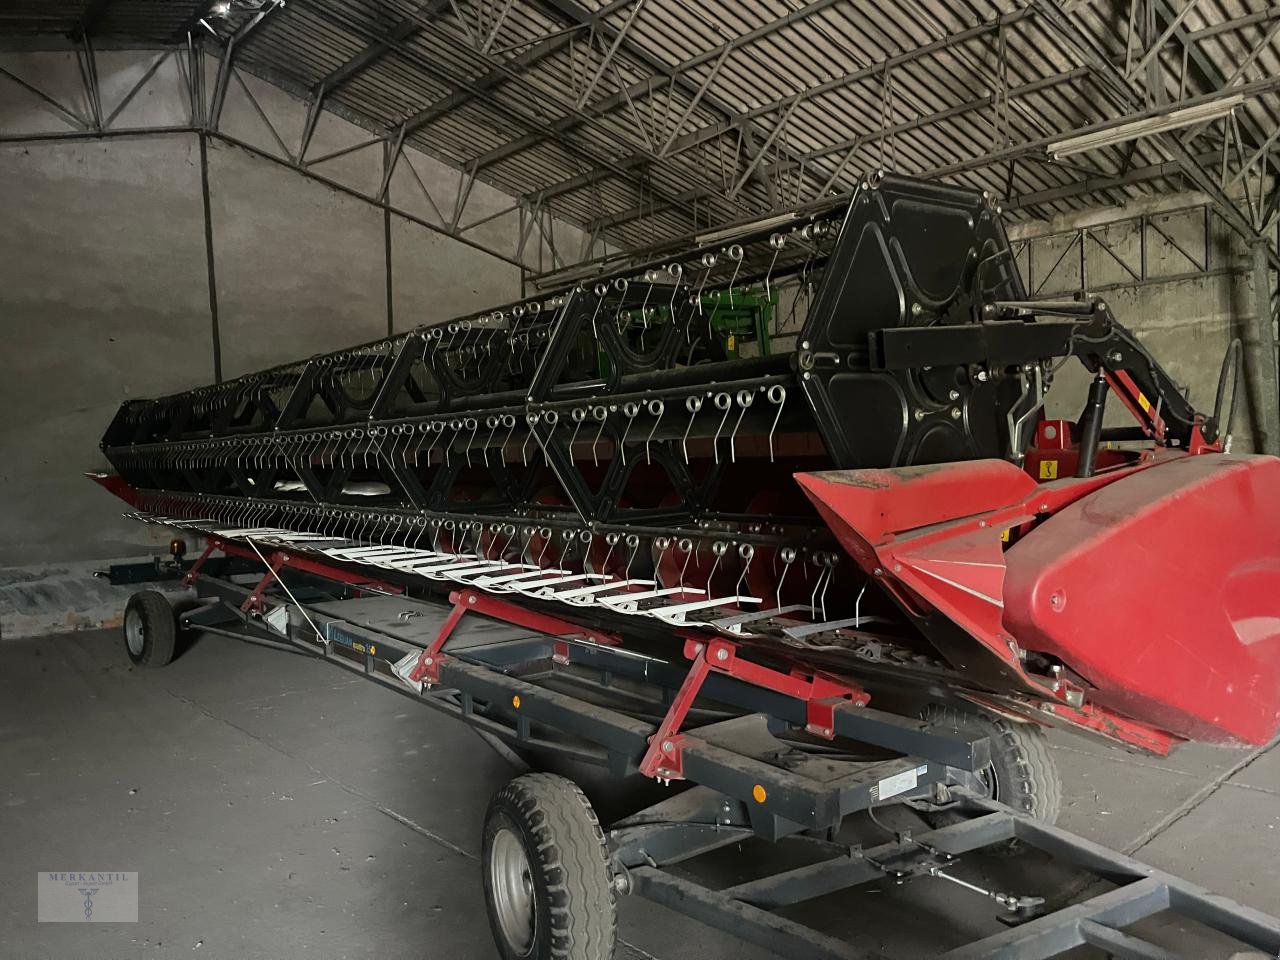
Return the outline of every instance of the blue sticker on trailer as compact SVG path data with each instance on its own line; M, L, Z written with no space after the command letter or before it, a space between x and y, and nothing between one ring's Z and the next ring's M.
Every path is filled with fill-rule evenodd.
M323 624L321 628L323 638L329 642L339 644L357 652L392 662L401 658L405 652L394 647L388 646L379 641L374 641L364 636L345 631L340 623L330 621Z

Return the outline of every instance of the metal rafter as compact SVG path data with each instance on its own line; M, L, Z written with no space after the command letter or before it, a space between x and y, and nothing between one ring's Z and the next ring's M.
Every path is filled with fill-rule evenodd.
M790 160L765 166L769 173L774 174L799 168L815 159L844 151L847 159L859 148L893 136L934 125L990 106L993 101L994 94L893 125L870 130L853 139L814 150ZM1088 67L1078 67L1064 73L1040 79L1007 91L1010 98L1018 98L1051 87L1079 80L1088 74ZM655 208L651 205L647 208L639 206L592 221L588 228L614 228L671 207L664 205ZM817 192L816 198L826 194L848 163L842 163ZM709 187L704 187L678 198L682 203L703 198L715 192ZM1120 177L1119 183L1128 182Z
M331 71L314 85L314 90L327 95L358 75L399 44L424 28L426 24L450 9L450 0L428 0L418 7L414 14L406 17L398 23L382 37L369 44L355 55Z
M800 92L797 105L823 95L843 89L865 80L881 76L886 71L937 54L1032 16L1030 10L1024 7L992 20L904 51L853 71L839 74L826 81L809 87ZM664 159L672 157L742 128L742 122L726 120L704 126L674 139L663 154ZM739 115L739 120L745 122L786 110L797 96L793 94L756 106ZM594 176L583 182L579 175L536 191L540 195L558 195L578 188L569 185L593 182L599 178ZM647 163L644 153L636 153L617 162L630 170Z
M1131 168L1123 173L1114 175L1091 177L1061 186L1043 190L1006 196L1005 208L1011 210L1023 209L1094 194L1119 187L1180 177L1182 169L1176 162L1169 161L1137 168ZM1215 152L1197 155L1199 162L1211 162L1216 157Z
M526 129L537 129L535 122L496 96L492 88L497 85L496 81L485 82L495 72L507 80L518 75L503 65L496 66L493 71L475 80L465 79L440 66L429 61L400 42L389 42L391 48L409 63L441 82L455 89L446 99L452 103L451 109L457 109L464 99L482 99L496 112L512 123ZM584 161L590 168L604 167L627 177L626 170L561 137L557 139L568 153ZM443 101L438 101L388 130L386 136L397 136L402 126L406 137L421 128L430 118L423 116L429 112L434 115ZM671 194L650 187L651 193L662 200L671 200ZM473 165L467 164L464 179L474 179L476 171ZM615 0L607 9L625 4L629 0ZM642 181L635 181L642 190L646 186Z
M1152 0L1152 11L1157 24L1164 24L1166 33L1178 41L1189 60L1202 75L1210 89L1222 89L1230 82L1212 59L1206 55L1200 45L1198 36L1190 33L1181 22L1180 18L1173 12L1167 0ZM1240 120L1242 128L1253 140L1255 145L1260 144L1268 139L1266 133L1246 114ZM1280 169L1272 158L1265 156L1264 163L1269 161L1273 169ZM1280 6L1267 11L1273 16L1280 16ZM1265 17L1255 22L1264 23L1271 18Z
M404 121L407 133L411 134L434 121L474 100L481 93L491 91L519 76L525 70L561 50L571 42L572 30L544 38L527 47L519 54L501 62L484 74L469 83L468 87L456 90L445 97L424 106ZM407 19L401 26L413 24L402 36L389 35L365 50L379 50L361 68L387 52L398 49L406 38L427 25L420 14ZM613 0L593 16L598 19L632 2L632 0ZM453 0L435 0L430 6L440 5L447 9L452 6ZM328 89L331 85L331 75L316 86Z
M225 42L216 80L214 93L209 112L209 122L212 127L217 127L231 74L234 68L235 57L244 44L268 17L284 8L284 0L268 0L261 8L239 26L236 30Z
M174 34L172 39L179 40L186 38L189 34L193 33L200 24L209 14L216 0L208 0L202 2L191 15Z
M929 126L996 106L998 98L1013 101L1045 90L1085 79L1091 71L1086 67L1077 67L1063 72L1040 78L1028 83L990 94L889 126L875 128L855 137L805 152L790 160L768 166L771 172L785 172L824 157L854 149L895 135Z
M666 76L670 82L687 95L693 96L698 86L681 73L679 69L663 62L632 42L621 29L616 30L601 21L596 23L597 34L607 43L617 41L626 55L653 74ZM533 0L536 4L573 25L584 25L599 19L574 0ZM728 119L737 121L741 115L734 107L713 95L709 95L704 99L708 106Z
M635 12L623 27L616 30L601 21L596 24L597 35L612 45L606 61L619 49L656 77L666 77L666 82L688 97L701 96L701 101L709 109L719 114L725 122L741 130L750 141L756 139L759 132L753 129L752 119L708 90L699 94L699 85L684 74L680 66L671 66L633 42L626 36ZM572 24L582 25L595 17L575 0L533 0L540 6ZM577 105L579 109L585 106L585 95ZM805 14L812 14L813 10L805 9ZM603 73L603 62L598 73ZM768 133L758 137L763 140ZM756 159L753 153L748 159Z
M568 36L561 36L543 40L472 81L465 87L460 87L444 97L421 108L405 120L407 131L411 134L471 102L482 93L490 92L513 79L512 73L517 73L556 53L568 43Z
M546 132L563 133L591 121L603 118L627 106L657 95L673 84L675 76L688 76L692 71L709 62L714 63L708 77L696 85L689 105L658 153L665 157L673 141L703 97L726 59L735 51L842 1L840 0L816 0L808 5L678 64L667 74L652 75L583 109L584 116L570 114L549 124ZM548 133L540 132L512 140L474 159L480 169L499 163L544 141Z
M1035 7L1093 70L1104 96L1124 115L1143 109L1142 93L1135 88L1131 79L1105 55L1057 0L1034 0ZM1271 242L1258 232L1247 216L1242 213L1220 187L1217 179L1204 168L1176 136L1164 132L1153 137L1181 168L1191 182L1218 206L1225 222L1250 243L1257 241L1264 243L1272 263L1280 267L1280 256Z

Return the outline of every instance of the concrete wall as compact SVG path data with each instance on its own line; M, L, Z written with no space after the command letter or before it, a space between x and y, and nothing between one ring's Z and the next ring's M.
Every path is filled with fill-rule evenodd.
M0 142L0 538L0 569L147 554L168 539L158 530L121 518L122 505L82 476L106 465L96 446L120 401L209 383L218 364L226 377L295 357L370 339L397 329L519 297L521 268L405 216L390 214L391 255L384 210L351 191L378 185L377 151L355 152L328 165L332 187L258 153L210 136L206 151L219 350L215 351L214 313L209 294L200 137L191 132L126 135L123 128L154 129L190 124L176 60L163 61L141 88L133 89L159 54L106 50L99 56L104 114L120 108L110 139L55 138L76 132L70 116L7 78L0 77L0 139L35 135L30 142ZM2 54L3 66L82 117L88 109L69 54ZM239 84L224 108L228 128L258 149L275 139ZM259 107L288 135L293 99L250 77ZM323 154L366 134L337 117L318 125L313 148ZM457 173L419 155L416 178L441 199L456 188ZM6 605L5 582L31 584L32 570L0 572L0 609ZM484 225L489 240L512 225L495 221Z
M97 448L102 432L123 399L176 390L212 378L213 364L197 143L191 137L0 147L0 320L5 342L0 352L0 566L82 557L116 556L136 552L148 542L147 529L119 517L123 505L85 480L82 472L106 466Z
M387 333L386 276L383 212L369 204L299 178L287 168L264 161L237 148L211 141L209 148L209 182L223 375L228 379L294 357L328 351L372 339ZM510 286L494 294L510 296L515 290ZM468 257L484 256L466 247Z
M163 137L0 145L0 319L6 335L0 370L0 567L69 559L122 556L151 549L152 530L119 517L121 505L83 479L83 471L105 467L96 443L121 400L177 390L213 381L214 361L198 139L190 134ZM388 332L384 211L232 146L210 141L208 163L221 368L227 378L293 357L373 339ZM393 221L392 285L397 329L519 296L519 269L397 216Z
M1223 356L1232 338L1240 338L1247 351L1257 342L1254 295L1248 248L1196 194L1164 195L1123 208L1095 210L1051 223L1023 223L1011 229L1020 267L1034 297L1070 295L1083 289L1106 298L1118 320L1130 328L1202 411L1212 411ZM1051 417L1077 418L1084 404L1089 376L1079 363L1070 362L1059 371L1045 405ZM1234 451L1254 450L1256 386L1243 375L1239 401L1231 428ZM1126 424L1132 420L1118 403L1108 404L1107 424Z

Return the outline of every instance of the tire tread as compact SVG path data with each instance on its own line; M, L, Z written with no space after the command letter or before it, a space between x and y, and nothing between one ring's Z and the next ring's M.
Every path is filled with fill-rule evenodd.
M546 773L533 773L516 777L495 794L490 809L505 807L517 812L529 830L540 863L536 865L545 878L550 904L550 956L558 960L607 960L613 955L617 934L616 901L604 833L589 800L576 784L564 777Z
M168 598L157 590L138 591L130 597L126 607L126 616L129 609L136 609L142 618L145 640L141 655L136 658L128 651L127 635L121 625L130 659L139 666L150 668L166 666L174 659L176 647L177 629L175 612Z
M958 731L986 734L991 742L994 763L1010 771L1016 771L1016 777L1001 778L1015 782L1001 784L1013 793L1001 795L1001 802L1044 822L1055 823L1062 809L1062 782L1043 730L1033 723L1018 723L993 714L981 714L952 706L933 704L924 710L923 719L946 726Z

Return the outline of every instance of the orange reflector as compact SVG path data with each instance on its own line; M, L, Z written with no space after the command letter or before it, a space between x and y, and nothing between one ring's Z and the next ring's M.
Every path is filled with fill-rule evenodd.
M763 804L767 798L767 794L765 789L761 784L756 784L752 790L752 796L757 803Z

